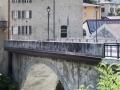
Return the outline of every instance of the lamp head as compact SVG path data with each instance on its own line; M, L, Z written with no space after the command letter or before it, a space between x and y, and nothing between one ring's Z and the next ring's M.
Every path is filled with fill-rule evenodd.
M98 11L98 6L96 6L94 7L95 11Z
M48 5L47 10L47 12L50 12L50 7Z

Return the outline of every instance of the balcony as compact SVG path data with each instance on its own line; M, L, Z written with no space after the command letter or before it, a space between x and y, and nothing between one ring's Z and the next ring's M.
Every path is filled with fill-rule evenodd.
M0 21L0 28L5 29L7 28L7 21Z

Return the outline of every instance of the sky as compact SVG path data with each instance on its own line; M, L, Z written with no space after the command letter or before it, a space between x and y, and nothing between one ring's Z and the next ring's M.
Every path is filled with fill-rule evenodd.
M120 0L112 0L112 2L119 3L120 3Z

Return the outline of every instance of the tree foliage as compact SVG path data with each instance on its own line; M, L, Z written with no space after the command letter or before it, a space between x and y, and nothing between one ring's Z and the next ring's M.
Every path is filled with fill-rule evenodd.
M97 69L100 73L99 79L98 80L97 89L100 90L120 90L120 71L119 73L120 69L120 65L118 66L116 66L116 69L117 70L113 70L113 66L115 67L115 66L113 65L109 65L109 66L103 63L102 63L97 66L99 67L96 67L96 71Z
M84 3L86 3L94 4L98 1L94 0L83 0Z
M17 85L14 81L13 82L11 78L4 75L0 74L0 90L15 90L17 86Z
M97 90L120 90L120 71L119 73L120 69L120 65L117 66L113 64L111 65L107 65L103 63L101 63L96 67L95 68L100 74L99 79L97 81L98 83L96 87L97 87ZM82 84L78 90L90 90L88 89L92 86L89 85L88 87L86 87L83 85ZM115 69L116 70L113 70L113 66Z
M117 15L120 16L120 8L117 8L116 11Z

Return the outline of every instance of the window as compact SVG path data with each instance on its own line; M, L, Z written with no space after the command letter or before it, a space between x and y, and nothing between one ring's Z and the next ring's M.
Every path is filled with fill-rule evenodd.
M86 12L84 12L84 17L86 17Z
M63 38L67 37L67 26L63 25L62 27L61 25L61 37Z
M18 19L22 16L20 14L22 13L19 11L12 11L12 17L13 19L17 19L18 17Z
M21 0L12 0L12 3L20 3Z
M12 34L20 34L20 26L12 26Z
M22 35L27 35L32 34L32 27L30 26L22 26Z
M93 16L95 17L96 16L96 12L95 11Z
M83 29L83 36L86 36L86 30Z
M101 8L101 12L105 12L105 8Z
M32 0L22 0L22 3L32 3Z
M32 11L22 11L22 18L32 18Z
M110 8L110 12L114 12L114 8Z

